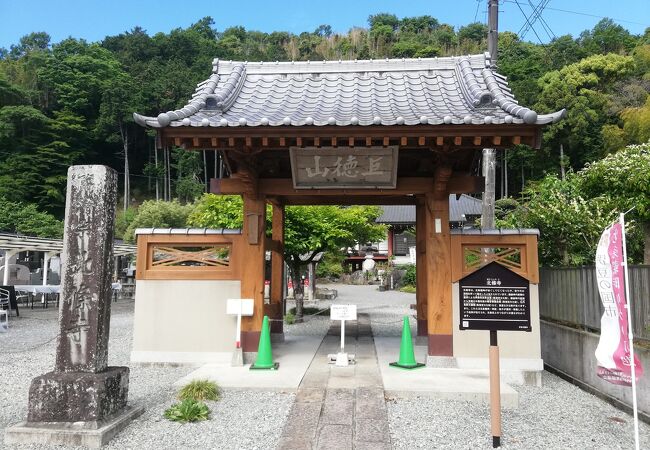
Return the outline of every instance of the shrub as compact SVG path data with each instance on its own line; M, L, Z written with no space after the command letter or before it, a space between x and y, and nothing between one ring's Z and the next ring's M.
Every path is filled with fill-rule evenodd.
M416 293L416 287L412 285L406 285L399 289L402 292L408 293L412 293L412 294Z
M303 310L303 315L308 316L306 315L311 315L328 316L330 313L329 307L328 307L324 309L313 307L304 307ZM289 313L290 314L294 316L296 312L296 308L294 307L295 308L290 308Z
M173 405L164 412L164 417L172 421L180 422L182 423L195 422L209 419L210 409L202 402L190 399L186 399L181 402Z
M157 227L162 228L182 228L186 226L187 219L192 209L192 205L182 205L176 200L169 202L152 200L143 202L124 234L124 241L131 242L135 241L134 230L142 227L147 228Z
M180 400L184 400L189 399L198 401L209 400L215 401L219 400L220 392L218 385L214 382L207 380L195 380L186 385L179 391L178 398Z
M417 282L416 271L416 266L411 264L411 265L406 266L406 271L404 275L401 280L402 284L407 285L416 286Z
M295 315L292 313L290 312L286 314L284 318L286 323L289 325L294 324L295 322ZM295 311L295 308L292 309Z

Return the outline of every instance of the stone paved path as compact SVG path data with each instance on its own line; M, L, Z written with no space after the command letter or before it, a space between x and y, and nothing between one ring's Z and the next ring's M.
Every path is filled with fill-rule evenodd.
M296 398L288 417L277 450L298 450L309 449L324 450L371 449L376 450L391 449L387 412L381 375L379 369L368 314L359 314L359 320L355 322L346 322L346 352L356 354L356 364L345 367L336 367L327 363L327 355L338 351L340 346L340 329L338 324L333 324L320 346L300 385Z

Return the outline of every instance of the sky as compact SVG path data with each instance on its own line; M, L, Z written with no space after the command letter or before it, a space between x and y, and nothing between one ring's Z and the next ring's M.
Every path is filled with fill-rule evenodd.
M353 26L367 26L368 15L383 12L395 13L399 18L429 14L442 22L458 27L475 21L486 21L486 0L410 0L316 0L282 0L278 1L260 0L204 0L199 2L175 0L0 0L0 47L8 48L22 36L35 31L46 31L55 43L70 36L100 42L106 35L116 35L140 26L150 34L186 27L206 16L211 16L219 32L231 26L240 25L250 30L302 32L315 30L320 24L330 24L335 32L346 32ZM535 42L548 42L549 36L571 34L575 36L585 29L590 29L603 17L609 17L635 34L641 34L650 24L650 0L551 0L541 15L551 32L547 32L540 20L533 25L537 35L531 30L523 38ZM532 11L530 4L537 5L541 0L500 0L499 30L519 32L526 20L519 7L529 16Z

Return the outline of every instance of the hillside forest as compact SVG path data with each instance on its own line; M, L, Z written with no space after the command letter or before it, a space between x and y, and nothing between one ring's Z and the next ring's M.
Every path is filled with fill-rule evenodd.
M183 106L198 83L208 77L213 59L256 61L431 57L481 53L486 49L487 26L477 22L456 28L429 16L399 18L391 13L370 15L367 24L336 34L328 24L297 34L281 31L267 33L236 27L216 30L212 18L206 17L188 27L151 35L139 27L94 43L72 37L53 43L46 31L35 31L8 48L0 48L0 230L47 236L60 235L65 196L66 170L71 164L105 164L119 171L122 201L118 232L123 233L137 215L137 207L147 200L179 200L178 206L191 204L205 192L207 178L216 176L219 169L200 154L177 149L155 150L154 134L133 123L132 112L153 115ZM497 213L502 225L536 227L542 229L541 260L548 265L574 265L588 263L593 251L587 248L621 208L635 207L631 214L633 260L650 262L650 133L650 27L641 35L635 35L609 19L603 19L592 29L575 36L558 36L546 44L523 41L513 32L500 32L498 71L508 77L509 84L520 103L543 113L568 108L568 119L546 127L541 151L521 146L498 153ZM576 229L567 233L569 219ZM554 216L551 206L560 208Z

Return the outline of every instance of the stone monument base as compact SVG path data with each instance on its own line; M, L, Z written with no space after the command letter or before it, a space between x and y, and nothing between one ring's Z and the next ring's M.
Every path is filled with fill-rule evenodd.
M99 373L79 372L50 372L34 378L30 387L27 423L46 422L84 422L88 427L92 427L92 422L97 422L95 428L100 428L99 423L126 407L128 394L129 376L129 367L109 367L104 371Z
M144 406L128 406L107 419L99 421L88 422L22 422L5 430L5 445L27 444L81 446L92 448L99 448L106 444L132 421L144 412Z

